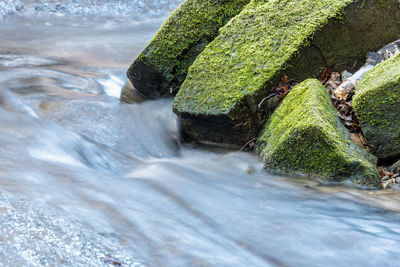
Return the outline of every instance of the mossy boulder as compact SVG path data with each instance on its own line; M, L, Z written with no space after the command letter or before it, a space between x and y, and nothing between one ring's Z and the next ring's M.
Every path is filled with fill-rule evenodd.
M170 15L152 40L131 66L126 74L134 86L134 87L147 97L161 97L174 95L177 91L185 78L189 67L198 55L202 52L206 45L214 39L218 33L219 28L226 24L228 20L239 13L242 9L250 0L185 0L181 6Z
M266 168L288 173L304 174L317 177L325 181L339 182L350 181L362 186L373 187L379 187L380 180L376 166L376 158L360 147L352 142L347 131L341 123L331 102L329 93L323 85L316 79L309 79L294 87L269 119L257 142L256 152L264 160Z
M182 117L184 133L200 141L231 143L242 145L249 140L256 137L269 114L264 105L258 106L261 101L279 81L285 73L292 79L301 81L307 78L314 77L327 66L338 72L345 70L354 71L364 63L367 52L376 50L380 47L398 38L400 34L400 5L398 0L278 0L253 0L235 17L222 28L218 37L206 47L190 68L187 76L174 102L174 111Z
M390 167L390 171L396 174L399 173L400 173L400 160L396 162Z
M360 123L361 128L367 144L375 155L382 159L387 159L400 156L400 54L376 66L368 72L356 87L356 93L353 100L353 106Z

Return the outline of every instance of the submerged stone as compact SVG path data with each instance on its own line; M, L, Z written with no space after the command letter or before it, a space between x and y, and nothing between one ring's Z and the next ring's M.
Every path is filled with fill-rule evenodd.
M356 94L353 100L353 106L360 123L361 128L367 144L371 149L374 154L380 158L385 159L392 158L400 156L400 54L376 66L368 72L356 87Z
M120 102L123 103L129 103L127 104L134 103L140 103L146 100L146 98L139 93L133 86L131 82L128 80L123 88L122 88L120 96Z
M280 105L269 119L257 142L256 153L265 161L265 167L287 173L304 174L317 177L325 181L339 182L350 181L363 186L372 187L379 187L380 180L376 166L376 158L351 141L349 134L341 123L331 102L330 95L324 86L316 79L308 79L292 89Z
M184 133L200 141L221 142L242 145L258 135L260 128L268 117L269 113L265 105L258 105L286 73L290 78L300 81L310 77L316 77L320 71L328 66L339 72L344 70L353 71L363 64L368 51L374 51L383 45L397 39L400 33L400 9L398 0L325 0L254 0L247 5L240 14L235 17L220 30L220 34L198 57L190 68L187 76L174 102L174 110L182 119L182 126Z
M182 5L169 16L153 39L135 61L128 70L127 75L136 89L144 95L148 97L161 97L174 95L177 91L185 78L189 67L198 55L201 53L208 43L212 41L218 33L219 28L226 24L229 19L238 14L241 10L250 0L185 0Z

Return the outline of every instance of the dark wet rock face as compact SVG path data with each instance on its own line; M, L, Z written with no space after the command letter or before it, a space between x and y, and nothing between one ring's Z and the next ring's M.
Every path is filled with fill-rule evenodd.
M164 90L161 90L161 84L163 80L162 74L156 70L156 67L148 63L142 62L144 61L136 60L129 69L127 73L128 78L134 86L134 88L146 96L156 98L170 95L168 91ZM129 102L130 100L126 98L125 102Z
M191 68L174 101L174 110L184 121L189 119L192 123L199 122L198 127L194 125L184 128L186 134L195 136L200 141L209 142L209 135L200 135L197 130L203 120L215 120L222 121L224 125L231 125L228 130L221 126L215 130L224 129L215 135L224 135L229 132L231 136L220 140L235 140L234 144L240 146L257 136L271 112L266 105L257 106L268 95L284 74L295 80L301 81L310 77L315 77L328 66L339 72L346 70L353 72L364 63L367 52L376 50L384 45L397 39L400 33L400 9L398 1L360 0L301 1L287 0L281 1L271 0L269 1L253 1L237 16L221 29L219 35L197 58Z
M250 0L185 0L183 4L174 12L170 16L166 21L150 43L130 67L127 73L128 77L136 89L140 91L144 96L152 98L167 97L176 94L180 86L186 77L187 71L197 56L203 51L207 44L217 36L219 28L225 25L229 19L238 14Z
M146 99L147 98L142 95L135 89L130 81L127 81L124 87L122 88L120 98L121 103L129 103L127 104L134 103L140 103L145 101Z

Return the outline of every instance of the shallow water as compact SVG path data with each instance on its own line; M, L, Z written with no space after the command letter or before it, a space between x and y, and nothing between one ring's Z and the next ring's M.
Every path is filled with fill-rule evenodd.
M172 100L149 101L141 104L121 105L118 100L119 92L126 81L125 70L152 37L166 16L180 1L155 0L107 1L84 0L42 1L37 0L19 1L8 0L0 3L0 36L0 192L0 264L7 266L268 266L302 266L397 265L400 256L397 248L400 242L400 199L397 190L365 191L343 186L323 186L314 181L273 175L266 172L256 157L248 153L214 150L178 144L178 122L171 110Z

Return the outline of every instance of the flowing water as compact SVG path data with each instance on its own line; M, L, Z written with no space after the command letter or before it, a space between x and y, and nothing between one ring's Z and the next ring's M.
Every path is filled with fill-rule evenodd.
M400 257L400 191L366 191L344 186L324 186L306 179L277 176L264 171L261 163L253 154L204 148L179 144L178 118L171 112L171 100L148 101L141 104L121 105L118 98L121 88L126 81L125 70L154 34L168 13L182 1L176 0L69 0L53 1L31 0L3 0L0 5L0 265L7 266L271 266L350 266L398 265Z

